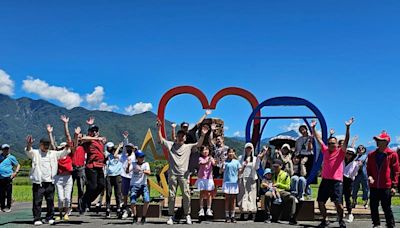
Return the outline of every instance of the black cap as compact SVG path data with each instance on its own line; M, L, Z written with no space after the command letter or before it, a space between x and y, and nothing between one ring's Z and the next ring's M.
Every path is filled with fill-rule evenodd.
M282 166L283 164L281 160L280 159L276 159L273 161L273 165L277 165Z
M180 126L181 126L181 128L185 126L189 127L189 123L186 122L182 122Z
M88 130L90 132L98 132L99 130L98 126L94 125L91 125Z
M49 139L47 138L41 138L40 140L40 144L50 144L51 143Z

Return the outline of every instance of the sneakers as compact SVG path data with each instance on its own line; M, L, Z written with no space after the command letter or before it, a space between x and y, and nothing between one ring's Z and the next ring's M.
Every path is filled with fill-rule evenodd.
M63 218L64 221L69 221L69 215L67 214L65 214Z
M348 218L348 222L351 223L354 221L354 215L353 214L349 214Z
M192 224L191 216L189 215L187 215L186 218L186 223L190 225Z
M299 202L298 198L295 198L295 203L298 204Z
M42 221L35 221L34 224L34 226L39 226L43 225Z
M46 224L53 225L55 224L55 220L53 219L48 220L46 219L44 223Z
M174 223L174 217L172 216L171 215L167 221L167 225L173 225Z
M322 220L322 221L318 226L318 228L325 228L329 226L330 222L327 220Z
M107 209L106 214L106 218L111 218L110 211L111 210Z
M364 208L367 209L368 209L368 200L366 201L364 201Z
M352 205L351 204L352 208L356 208L357 202L356 200L353 200Z
M198 214L199 214L199 217L204 217L205 215L203 207L202 210L201 208ZM208 211L207 210L207 212L208 212Z
M212 217L213 215L213 211L211 209L207 209L206 214L207 216Z
M57 216L55 219L55 221L61 221L61 219L62 221L61 216Z
M4 208L6 209L1 210L6 213L10 213L11 211L11 209L9 208Z
M122 219L127 219L129 216L128 211L126 210L124 210L122 215Z
M273 204L280 205L282 203L282 199L280 198L278 198L274 200L273 203Z
M305 199L304 195L301 197L300 197L299 201L305 201Z
M228 217L225 218L225 223L230 223L230 218Z
M237 223L236 219L233 217L231 217L231 223Z

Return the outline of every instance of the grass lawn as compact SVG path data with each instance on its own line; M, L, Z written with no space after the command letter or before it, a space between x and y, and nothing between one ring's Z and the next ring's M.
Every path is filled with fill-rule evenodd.
M14 179L13 184L13 199L17 202L31 202L32 200L32 186L28 178L29 177L18 177ZM317 198L318 188L320 180L319 178L318 184L315 184L311 185L312 193L312 199L316 199ZM392 198L392 205L395 206L400 206L400 194L395 194L397 195ZM160 194L153 189L150 189L150 195L152 198L161 196L160 195ZM74 189L73 196L77 198L77 188L75 184ZM360 197L358 199L358 203L362 205L362 201ZM177 194L179 197L181 194L181 192L179 188ZM152 176L150 178L155 181L156 177ZM57 202L57 194L55 194L55 202ZM361 192L358 194L361 195Z

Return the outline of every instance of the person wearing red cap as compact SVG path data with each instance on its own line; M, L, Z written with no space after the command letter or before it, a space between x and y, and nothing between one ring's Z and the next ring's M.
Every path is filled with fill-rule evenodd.
M323 228L328 226L330 222L327 219L326 203L329 198L335 203L340 228L345 228L346 225L343 219L343 184L344 162L346 152L350 137L350 127L354 121L352 117L349 121L345 122L346 128L346 135L342 146L339 146L337 138L332 136L328 140L328 145L327 147L315 129L317 123L314 119L311 123L312 132L316 140L319 144L323 155L322 175L322 180L318 190L318 195L317 199L320 211L323 218L321 224L317 227Z
M370 201L371 215L374 227L380 227L380 222L378 206L380 202L385 215L386 225L389 228L395 227L395 222L391 208L391 198L396 192L398 182L399 166L397 153L388 148L390 141L390 137L386 131L383 131L379 136L375 136L374 139L377 145L377 149L368 155L367 168L367 172L370 190Z

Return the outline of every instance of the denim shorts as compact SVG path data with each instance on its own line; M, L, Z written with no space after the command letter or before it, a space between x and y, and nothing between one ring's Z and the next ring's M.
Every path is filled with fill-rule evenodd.
M146 203L150 202L150 195L149 190L147 185L141 185L137 186L133 185L132 187L131 185L131 193L130 197L131 201L131 204L136 204L137 198L140 198L138 197L143 196L143 201Z

